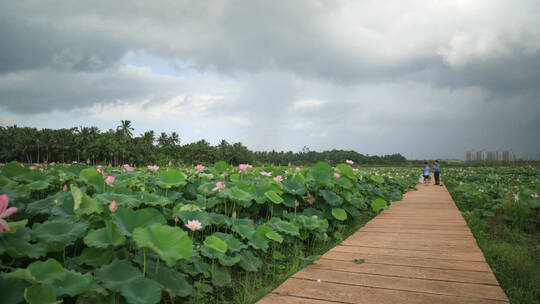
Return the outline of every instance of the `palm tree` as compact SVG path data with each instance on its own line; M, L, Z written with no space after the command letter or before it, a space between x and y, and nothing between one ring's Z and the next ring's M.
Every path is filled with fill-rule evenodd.
M131 125L131 121L129 120L121 120L121 124L118 128L117 126L117 131L119 128L122 132L122 134L128 138L131 138L133 134L132 132L134 129Z
M180 141L179 135L175 132L173 131L170 136L169 139L169 143L174 146L179 145Z

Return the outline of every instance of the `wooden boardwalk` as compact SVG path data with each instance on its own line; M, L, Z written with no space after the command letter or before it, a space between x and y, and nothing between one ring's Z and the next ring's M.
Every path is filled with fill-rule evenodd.
M326 253L317 261L295 274L271 293L257 303L263 304L274 303L284 304L293 303L376 303L380 304L409 303L508 303L508 299L496 280L466 223L445 187L418 185L419 191L409 191L401 201L395 203L339 245ZM355 264L353 259L365 259L365 263Z

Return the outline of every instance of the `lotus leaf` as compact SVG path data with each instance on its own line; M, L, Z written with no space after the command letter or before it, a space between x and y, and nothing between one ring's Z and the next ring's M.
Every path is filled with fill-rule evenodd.
M103 228L92 230L88 232L87 236L84 237L84 243L90 247L102 248L106 248L109 246L117 246L121 245L125 242L125 238L120 232L114 223L110 221L106 221L106 226Z
M114 291L120 291L121 287L126 284L138 278L141 278L142 276L139 269L135 268L131 263L125 260L116 260L111 263L102 267L95 271L95 275L94 276L96 280L102 283L104 287Z
M265 196L272 202L276 204L279 204L283 202L283 198L280 197L275 191L271 190L266 192L265 191Z
M139 247L152 249L155 252L164 260L165 260L168 266L174 266L179 259L188 259L191 255L193 249L192 246L192 241L184 231L178 227L173 227L161 224L162 223L156 223L151 226L140 228L136 228L133 232L133 238Z
M2 292L2 301L5 303L19 303L23 301L23 297L25 289L27 285L25 282L17 279L0 276L0 285Z
M5 177L12 178L17 176L21 176L25 174L30 171L30 170L24 167L21 167L19 162L13 161L1 167L1 172Z
M156 281L148 279L142 278L137 278L128 282L127 282L120 287L120 294L126 298L128 304L153 304L158 303L161 299L161 290L160 285Z
M123 235L130 236L135 228L142 227L146 227L151 225L155 223L161 223L165 225L166 221L162 214L158 210L151 208L147 208L136 210L137 211L127 208L119 208L114 214L113 220L119 230Z
M101 192L105 187L104 176L95 169L91 168L87 168L82 170L81 170L79 174L80 179L86 183L87 184L93 186L96 191Z
M283 237L281 235L274 231L270 231L265 234L266 237L277 242L282 243L283 239Z
M134 195L114 193L106 192L108 193L104 193L96 195L95 198L105 204L108 204L114 200L116 201L118 206L121 207L130 207L135 208L140 206L142 202L141 199Z
M262 266L263 262L249 250L242 250L244 251L240 252L241 259L239 263L239 266L243 268L244 270L254 272L252 271L256 271Z
M316 165L309 169L307 176L308 180L315 181L324 185L332 185L334 176L333 178L334 171L330 165L328 163L324 162L318 162Z
M89 225L85 222L79 221L77 222L71 218L62 217L50 220L43 223L37 223L33 225L31 234L40 241L46 244L51 245L64 247L69 245L79 238L83 237L86 233Z
M228 246L226 242L215 236L207 236L204 241L204 245L218 252L222 253L226 253Z
M338 168L340 173L345 176L351 179L356 182L357 181L357 177L356 176L350 167L346 164L340 164L336 166Z
M33 304L52 304L56 303L56 294L54 289L48 286L40 285L34 285L27 287L24 291L24 298L28 303Z
M255 232L255 226L253 222L249 219L235 219L233 222L232 226L232 230L237 233L244 238L249 239L251 239L253 235Z
M240 261L241 258L240 255L236 254L233 256L229 256L225 254L221 254L221 253L217 255L219 261L221 265L225 266L230 267L236 264Z
M299 227L295 224L290 222L284 221L276 217L274 217L269 221L269 225L278 231L281 232L294 236L298 236L299 234Z
M298 180L300 179L294 178L289 178L282 182L283 188L285 191L291 194L296 195L303 195L305 194L307 190L303 183Z
M338 195L332 191L328 190L322 190L318 193L320 193L324 199L330 206L335 207L340 206L343 202L343 198L342 198Z
M370 179L375 182L380 184L383 183L384 183L384 179L380 176L372 175L370 175Z
M344 209L340 208L332 208L332 216L338 220L341 221L343 221L347 219L347 215Z
M379 212L379 211L388 209L388 206L386 201L380 198L376 198L378 199L373 200L370 205L375 212Z
M107 250L103 250L96 248L89 247L91 248L84 248L80 256L73 258L75 262L80 265L84 264L95 267L101 266L110 263L113 257L111 251Z
M237 252L243 249L247 248L247 246L239 240L232 236L234 235L217 232L213 234L213 235L226 242L227 243L227 247L230 252Z
M73 209L75 213L82 214L86 214L88 215L94 213L101 213L103 210L103 205L94 199L84 193L77 187L72 185L71 190L73 197L74 204Z
M187 184L186 175L182 172L178 170L174 169L170 169L167 171L162 171L158 173L155 182L160 188L167 189L174 187L182 186Z
M231 282L231 277L227 269L224 267L219 266L214 264L211 271L212 279L212 284L213 284L219 287L225 286Z
M165 290L170 294L174 296L178 296L183 297L187 296L191 294L193 289L190 283L186 279L184 274L178 272L173 269L166 267L161 267L155 279L161 286Z
M37 258L45 255L47 251L45 246L42 243L34 244L31 243L31 238L30 229L26 227L19 227L14 233L8 234L5 231L0 238L0 253L7 252L11 257L18 258L27 256L31 258Z

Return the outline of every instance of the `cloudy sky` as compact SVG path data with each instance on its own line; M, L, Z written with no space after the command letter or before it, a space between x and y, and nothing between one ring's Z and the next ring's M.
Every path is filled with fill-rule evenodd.
M203 139L215 144L222 138L232 142L240 141L253 150L299 150L306 145L312 150L352 149L365 154L401 153L409 158L464 158L466 149L513 149L521 157L540 158L540 0L507 1L495 0L384 1L332 0L279 1L227 0L205 1L0 1L0 124L52 128L95 125L104 130L116 127L121 119L131 120L137 134L152 129L158 132L179 132L183 144Z

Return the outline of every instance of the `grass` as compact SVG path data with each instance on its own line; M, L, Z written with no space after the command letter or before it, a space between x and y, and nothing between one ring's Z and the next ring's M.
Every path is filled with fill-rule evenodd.
M233 279L232 286L224 291L224 293L218 298L208 299L208 297L204 298L205 303L226 304L249 304L257 302L260 299L280 285L291 276L309 264L303 257L309 257L321 255L339 244L370 220L376 216L375 212L365 210L360 218L356 218L353 222L348 225L343 225L340 230L334 232L332 241L324 241L312 239L306 243L299 242L288 245L271 247L265 260L262 269L253 273L239 272ZM275 257L274 252L278 252L284 256Z
M494 273L498 281L512 304L535 304L540 303L540 232L527 233L519 229L510 227L491 218L482 218L477 214L467 212L466 204L462 204L456 199L457 205L463 213L468 225L475 237L487 261Z

